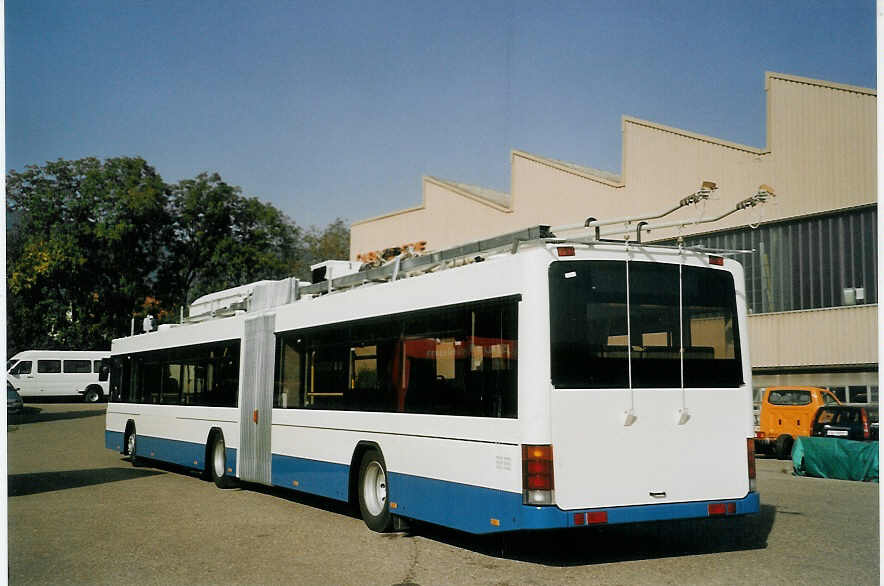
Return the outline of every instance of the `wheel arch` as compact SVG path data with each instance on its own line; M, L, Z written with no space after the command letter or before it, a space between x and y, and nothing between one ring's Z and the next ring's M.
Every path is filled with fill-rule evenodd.
M358 507L358 493L359 471L362 459L366 452L373 449L378 451L383 458L384 453L380 446L375 441L360 440L356 445L353 451L349 468L348 489L348 501L351 505L354 504Z
M224 439L223 430L217 426L213 426L208 431L204 447L204 463L205 473L208 474L208 468L210 464L212 444L216 436L219 435ZM225 446L226 444L226 438L225 440Z
M98 396L97 402L100 402L105 396L104 388L96 383L89 383L82 391L78 391L83 395L85 401L86 397L91 390L95 390L97 392Z

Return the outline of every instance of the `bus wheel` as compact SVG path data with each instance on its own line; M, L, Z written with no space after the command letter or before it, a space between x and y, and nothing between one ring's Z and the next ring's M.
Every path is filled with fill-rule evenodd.
M384 460L380 452L376 450L369 450L364 455L360 466L358 492L359 504L361 515L366 525L372 530L378 532L388 532L392 527L393 521L387 498L388 490L386 469Z
M789 459L791 456L792 445L793 441L791 436L785 434L778 437L775 444L775 454L778 459L782 460Z
M129 431L125 441L125 453L129 455L131 462L133 466L138 466L139 464L136 453L136 434L134 425Z
M93 386L90 386L86 391L84 395L84 402L89 403L95 403L99 402L102 396L101 388Z
M209 469L210 476L217 487L224 489L230 488L234 486L234 481L228 473L226 465L226 449L223 435L219 432L214 435L209 459L206 464Z

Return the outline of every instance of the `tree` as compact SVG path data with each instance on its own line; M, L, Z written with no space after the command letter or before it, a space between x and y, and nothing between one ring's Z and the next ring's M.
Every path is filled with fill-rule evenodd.
M169 223L166 207L166 187L159 175L141 158L122 157L101 161L95 158L48 162L43 167L27 166L24 172L9 171L7 178L7 208L13 221L7 236L8 344L10 351L26 347L59 348L108 348L111 337L127 333L132 312L153 288L157 266L164 256Z
M313 264L327 260L345 260L349 258L350 238L349 228L342 218L337 218L324 229L312 225L303 236L304 249L303 263L295 267L293 272L301 278L309 280L310 276L309 266Z
M300 229L279 210L254 198L243 197L240 188L225 183L217 173L212 174L202 173L194 179L184 180L171 187L169 214L173 219L170 256L163 272L170 292L169 296L184 305L206 293L262 279L279 279L289 275L303 253L299 245Z
M130 321L151 312L163 321L176 319L181 308L203 294L263 279L278 279L293 275L308 277L310 263L331 258L348 258L349 232L340 218L323 230L312 227L302 238L302 230L274 206L243 195L239 187L226 184L217 173L205 173L169 186L143 159L123 157L104 160L89 158L73 161L60 160L7 173L7 208L11 224L7 236L7 337L9 353L28 348L108 349L111 339L129 334Z

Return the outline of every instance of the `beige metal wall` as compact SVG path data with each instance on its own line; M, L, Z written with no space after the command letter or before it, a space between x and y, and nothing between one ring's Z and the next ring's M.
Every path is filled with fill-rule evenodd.
M877 305L864 305L777 313L757 314L749 317L749 330L752 365L757 368L774 367L811 367L834 364L845 365L869 365L877 362Z
M508 208L481 199L470 193L430 177L424 177L422 182L423 188L423 202L421 206L358 222L351 226L350 259L355 260L358 254L419 241L427 241L429 249L438 249L453 243L479 239L506 230L508 218L511 214Z

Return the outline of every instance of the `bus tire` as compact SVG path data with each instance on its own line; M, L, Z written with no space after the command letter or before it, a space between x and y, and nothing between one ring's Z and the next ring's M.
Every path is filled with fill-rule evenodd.
M361 516L369 529L381 533L390 531L393 524L393 519L389 509L387 477L385 462L382 455L378 450L370 449L363 455L359 471L358 492L358 499Z
M93 385L86 389L84 396L84 402L89 403L96 403L100 401L102 397L102 391L100 387Z
M136 453L136 441L137 439L134 424L127 430L124 446L124 453L128 455L133 466L138 466L139 462Z
M225 489L232 488L235 484L234 480L228 473L226 463L226 448L222 432L218 432L213 435L211 442L210 456L206 463L209 470L209 474L212 480L218 488Z
M785 434L778 437L775 444L775 454L778 459L782 460L789 459L791 455L793 441L791 436Z

